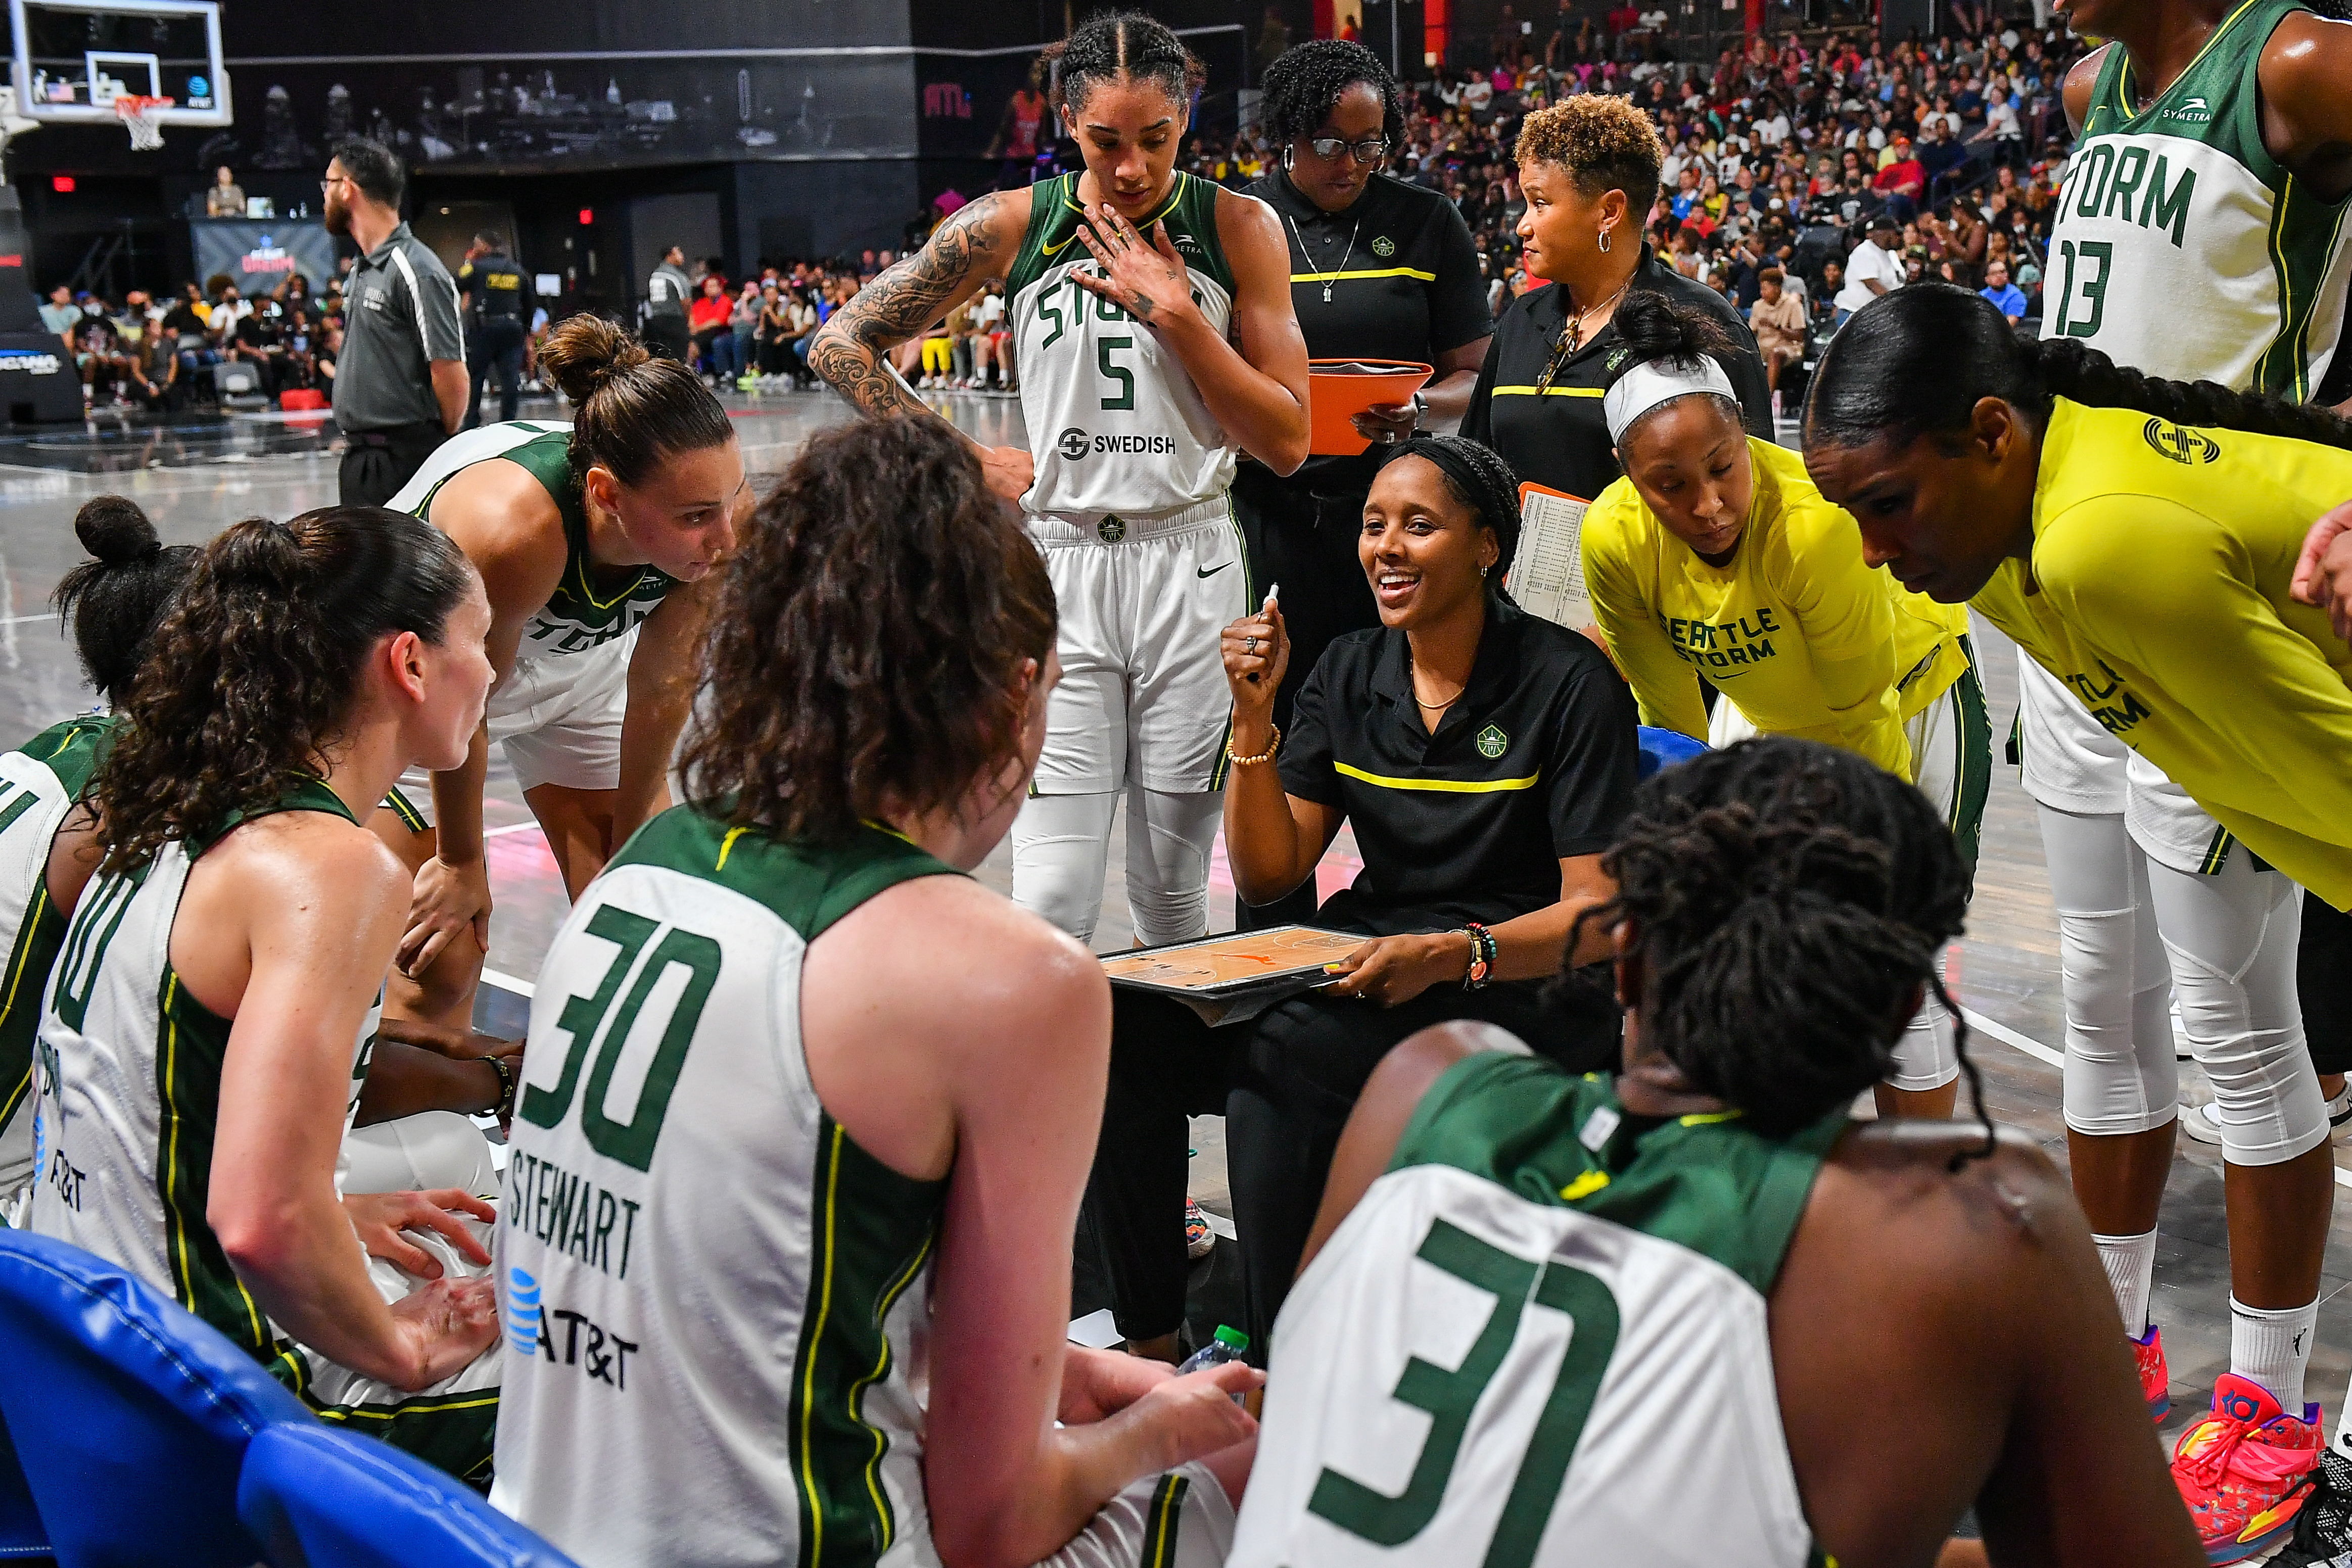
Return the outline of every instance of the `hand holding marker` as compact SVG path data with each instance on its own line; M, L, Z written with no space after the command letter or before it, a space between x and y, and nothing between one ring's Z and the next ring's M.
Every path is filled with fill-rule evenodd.
M1261 615L1278 610L1279 583L1270 585L1261 607ZM1244 677L1253 685L1258 684L1261 678L1257 673L1253 673Z

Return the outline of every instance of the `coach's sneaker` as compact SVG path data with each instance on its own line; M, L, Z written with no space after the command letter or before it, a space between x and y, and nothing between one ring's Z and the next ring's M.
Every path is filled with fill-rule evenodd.
M2352 1568L2352 1458L2331 1448L2323 1459L2312 1496L2298 1513L2293 1539L2271 1561L2274 1568Z
M2307 1403L2300 1417L2286 1414L2267 1389L2252 1380L2225 1373L2217 1382L2210 1414L2183 1433L2176 1445L2171 1471L2213 1565L2234 1563L2267 1552L2292 1534L2300 1510L2312 1494L2323 1448L2319 1406Z
M2143 1394L2153 1422L2160 1426L2169 1412L2168 1369L2159 1329L2151 1322L2143 1336L2130 1340Z
M1209 1255L1214 1249L1216 1236L1198 1203L1188 1197L1185 1204L1184 1222L1187 1259L1197 1260Z
M2222 1143L2222 1132L2213 1103L2210 1101L2197 1107L2182 1109L2179 1119L2181 1131L2195 1141L2217 1146ZM2328 1119L2331 1142L2340 1145L2352 1141L2352 1081L2347 1081L2346 1086L2333 1098L2322 1102Z

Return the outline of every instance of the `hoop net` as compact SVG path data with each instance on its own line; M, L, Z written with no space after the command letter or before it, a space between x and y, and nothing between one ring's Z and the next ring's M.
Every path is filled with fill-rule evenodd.
M134 152L153 151L163 146L163 137L159 116L162 110L171 107L174 101L172 98L124 94L113 99L114 110L128 130L131 147Z

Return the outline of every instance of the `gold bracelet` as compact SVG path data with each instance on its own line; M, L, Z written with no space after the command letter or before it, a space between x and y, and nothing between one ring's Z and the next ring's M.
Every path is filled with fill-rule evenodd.
M1236 767L1266 763L1274 758L1281 743L1282 734L1278 726L1274 726L1272 737L1264 752L1254 756L1238 756L1233 749L1233 737L1230 730L1225 744L1225 755Z

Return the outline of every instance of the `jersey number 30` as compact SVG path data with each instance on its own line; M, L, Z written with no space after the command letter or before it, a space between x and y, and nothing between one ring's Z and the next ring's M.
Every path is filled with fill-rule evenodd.
M594 911L583 931L616 945L616 952L592 996L567 998L557 1025L569 1038L560 1078L552 1089L527 1085L516 1113L541 1128L554 1128L571 1109L585 1060L595 1048L581 1113L583 1134L597 1152L644 1172L648 1168L680 1070L719 971L721 948L713 939L673 925L640 967L636 961L660 928L660 923L609 904ZM687 975L645 1075L634 1113L625 1124L607 1114L606 1098L620 1056L654 991L672 965L685 967ZM633 967L638 976L615 1010L614 1001Z
M1481 1332L1456 1368L1449 1371L1412 1356L1391 1397L1432 1416L1431 1427L1403 1492L1390 1497L1328 1468L1322 1470L1308 1502L1310 1512L1381 1546L1400 1546L1425 1531L1438 1512L1475 1406L1502 1367L1528 1302L1564 1313L1571 1319L1570 1337L1484 1559L1484 1568L1527 1568L1532 1562L1619 1336L1620 1317L1615 1296L1596 1274L1558 1262L1531 1263L1437 1218L1418 1250L1418 1259L1493 1296L1496 1302Z

